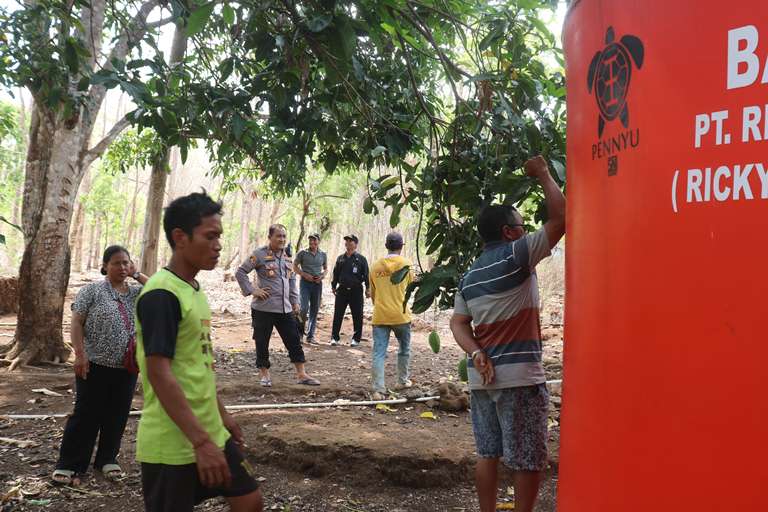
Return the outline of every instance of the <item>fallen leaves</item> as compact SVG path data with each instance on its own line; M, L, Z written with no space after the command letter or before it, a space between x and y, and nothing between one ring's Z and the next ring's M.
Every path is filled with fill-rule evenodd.
M40 444L33 441L13 439L13 438L0 437L0 443L4 444L8 444L16 446L20 448L26 448L38 446Z
M57 397L61 397L65 396L61 394L54 391L52 391L46 388L41 388L37 389L32 389L32 392L36 393L40 393L45 395L47 396Z

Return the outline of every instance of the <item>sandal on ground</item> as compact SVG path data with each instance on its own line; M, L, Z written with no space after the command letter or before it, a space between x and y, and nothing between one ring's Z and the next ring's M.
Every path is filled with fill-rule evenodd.
M311 377L305 377L307 378L299 379L297 380L297 384L311 386L318 386L321 384L318 380Z
M79 483L76 472L72 470L62 469L55 469L51 477L54 484L68 486L72 486L76 481Z
M118 464L105 464L101 469L101 471L107 480L116 480L124 474L121 468Z
M260 383L262 387L272 387L272 380L269 378L261 378Z

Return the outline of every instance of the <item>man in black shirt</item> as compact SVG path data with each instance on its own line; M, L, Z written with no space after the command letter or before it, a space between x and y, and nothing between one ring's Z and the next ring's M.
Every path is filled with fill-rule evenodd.
M340 330L344 315L348 305L352 314L354 330L351 346L359 345L362 335L364 297L363 296L363 287L365 287L365 295L370 298L369 281L369 272L368 263L365 257L356 252L359 239L354 235L344 236L346 252L338 257L333 270L332 291L336 295L335 302L331 344L333 346L338 345L340 341Z

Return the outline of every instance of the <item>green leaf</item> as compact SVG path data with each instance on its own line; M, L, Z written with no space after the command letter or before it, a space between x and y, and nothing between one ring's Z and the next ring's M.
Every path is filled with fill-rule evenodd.
M235 12L233 8L229 5L224 5L222 12L222 17L225 22L229 25L233 25L235 22Z
M79 66L79 61L78 54L76 46L76 41L73 37L68 37L65 42L65 54L64 56L66 64L69 69L70 73L74 74L77 73Z
M224 81L230 76L233 70L234 66L234 61L231 57L222 61L219 67L219 71L221 75L221 80Z
M459 379L463 382L468 382L468 366L467 359L463 357L460 361L458 365L458 371Z
M198 9L193 10L188 19L187 23L186 32L187 36L192 36L200 32L204 28L210 17L216 3L212 2L196 8Z
M315 16L307 21L307 26L309 30L315 33L319 33L329 26L332 20L332 16L328 14L323 14L321 15Z
M186 162L188 155L188 142L186 138L182 138L179 144L179 147L182 164Z
M324 167L327 172L332 173L337 168L339 158L337 153L333 151L329 151L326 155L324 162Z
M399 181L399 176L395 175L394 176L390 176L382 180L380 184L380 190L382 193L387 191L397 185Z
M430 346L434 353L439 353L440 349L440 337L437 331L433 330L430 334L428 340Z
M562 182L565 182L566 178L566 169L565 165L560 160L552 159L551 163L557 175Z
M404 203L397 203L394 207L389 220L391 228L394 228L398 226L400 222L400 214Z
M374 204L372 199L370 197L366 197L363 204L363 209L364 213L369 214L371 214L374 208Z
M394 273L390 277L390 282L395 285L400 284L408 275L410 271L410 265L406 265Z
M387 151L386 147L379 145L374 148L370 153L373 158L375 158Z
M232 121L232 127L236 140L241 140L242 135L246 128L246 120L242 118L239 114L234 114Z
M346 60L349 61L354 53L357 45L357 37L354 28L347 17L346 16L336 19L335 24L338 29L340 37L341 49Z

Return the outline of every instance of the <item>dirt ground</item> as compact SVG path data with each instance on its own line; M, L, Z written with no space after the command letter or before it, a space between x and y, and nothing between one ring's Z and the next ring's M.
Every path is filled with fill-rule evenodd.
M468 412L448 413L423 403L393 405L391 412L368 407L345 407L235 412L235 416L244 431L248 457L260 476L266 509L289 512L467 511L478 510L472 480L475 452ZM367 309L363 343L355 349L348 346L352 320L347 318L342 329L342 346L329 347L332 296L326 294L319 318L318 337L322 345L305 347L308 372L323 382L319 388L294 385L293 368L276 332L271 341L274 388L262 388L258 382L246 299L237 296L232 284L219 281L204 284L211 295L219 390L227 405L333 401L339 399L361 400L369 398L371 349L370 313ZM139 468L133 457L138 417L130 418L119 459L127 477L118 482L108 482L92 472L84 485L76 489L50 486L48 479L56 460L65 419L0 420L0 512L33 510L126 512L143 510ZM74 381L71 365L58 367L50 366L3 374L0 378L0 415L71 413ZM428 397L440 381L458 381L457 364L462 354L447 330L447 314L429 314L415 319L412 346L412 377L418 391ZM557 481L559 430L559 387L553 387L550 421L550 464L536 510L540 512L554 512ZM545 363L548 379L561 379L562 328L544 325ZM8 342L13 332L14 316L0 316L0 344ZM393 386L397 345L396 341L391 344L387 362L387 383ZM426 337L435 326L442 337L442 349L437 355L429 348ZM504 474L499 490L499 502L512 501L509 475ZM222 500L211 500L197 508L212 511L227 510ZM98 276L81 276L73 281L67 300L71 300L80 285ZM2 437L31 442L24 448L3 442ZM59 393L60 397L32 391L41 387ZM132 408L141 410L141 395L138 389ZM420 413L431 411L436 419L422 418Z

